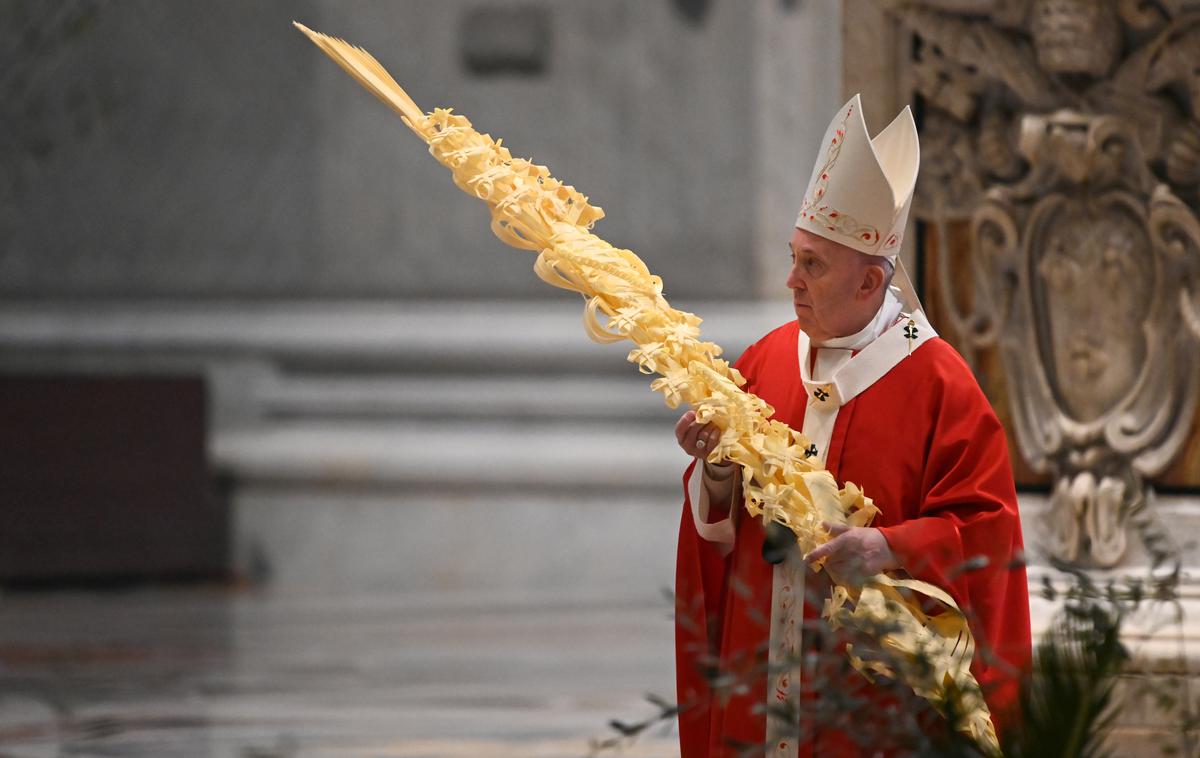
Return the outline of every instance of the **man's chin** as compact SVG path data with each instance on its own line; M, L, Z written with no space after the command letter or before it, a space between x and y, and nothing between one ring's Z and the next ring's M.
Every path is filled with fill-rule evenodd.
M815 340L817 336L824 333L814 321L811 307L796 305L794 309L798 325L801 331L808 335L811 340Z

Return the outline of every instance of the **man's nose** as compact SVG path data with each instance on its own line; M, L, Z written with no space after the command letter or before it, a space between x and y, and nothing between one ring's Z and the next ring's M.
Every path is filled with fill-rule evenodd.
M802 277L799 275L798 266L794 265L790 268L786 281L786 286L790 289L806 289Z

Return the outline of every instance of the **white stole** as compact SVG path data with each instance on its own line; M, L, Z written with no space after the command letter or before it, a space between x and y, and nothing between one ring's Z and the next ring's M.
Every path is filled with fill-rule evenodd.
M825 461L839 409L880 378L921 344L936 335L920 310L909 316L901 313L902 304L890 289L875 318L858 333L813 346L802 330L798 338L798 354L800 377L809 399L801 432L816 446L816 456ZM801 671L806 576L811 570L795 548L773 571L770 635L768 659L766 754L772 758L796 758L800 739L799 727ZM816 354L810 371L810 361L814 347ZM794 717L785 721L784 713Z

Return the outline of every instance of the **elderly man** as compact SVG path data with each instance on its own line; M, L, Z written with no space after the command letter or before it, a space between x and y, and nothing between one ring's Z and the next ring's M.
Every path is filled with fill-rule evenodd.
M836 480L861 485L881 511L871 527L836 527L834 539L803 557L792 540L765 533L761 522L741 514L740 471L734 466L706 460L719 432L686 412L675 427L679 446L696 459L684 475L685 502L677 564L677 672L682 758L722 757L759 744L770 756L871 755L904 742L901 737L868 731L897 699L869 692L865 678L844 675L844 645L821 624L819 603L828 593L827 573L814 573L808 564L822 558L833 577L869 576L884 571L928 581L948 591L967 615L978 646L973 671L998 722L1003 723L1030 655L1028 589L1020 558L1022 538L1004 431L965 363L926 321L905 274L893 268L906 223L918 165L916 128L908 109L874 139L868 137L857 95L832 120L788 245L792 266L787 280L797 317L748 348L736 363L750 391L773 405L778 419L803 432ZM802 629L799 683L782 640L786 629ZM874 713L852 713L849 704L858 695L878 708ZM905 723L906 713L882 719L886 727Z

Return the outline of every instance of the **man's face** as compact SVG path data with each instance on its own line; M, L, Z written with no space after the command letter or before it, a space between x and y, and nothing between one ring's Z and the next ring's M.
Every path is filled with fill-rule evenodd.
M800 328L816 343L855 333L865 325L861 323L863 312L861 293L864 267L856 251L804 230L796 228L789 243L792 265L786 284L792 292L794 308Z

